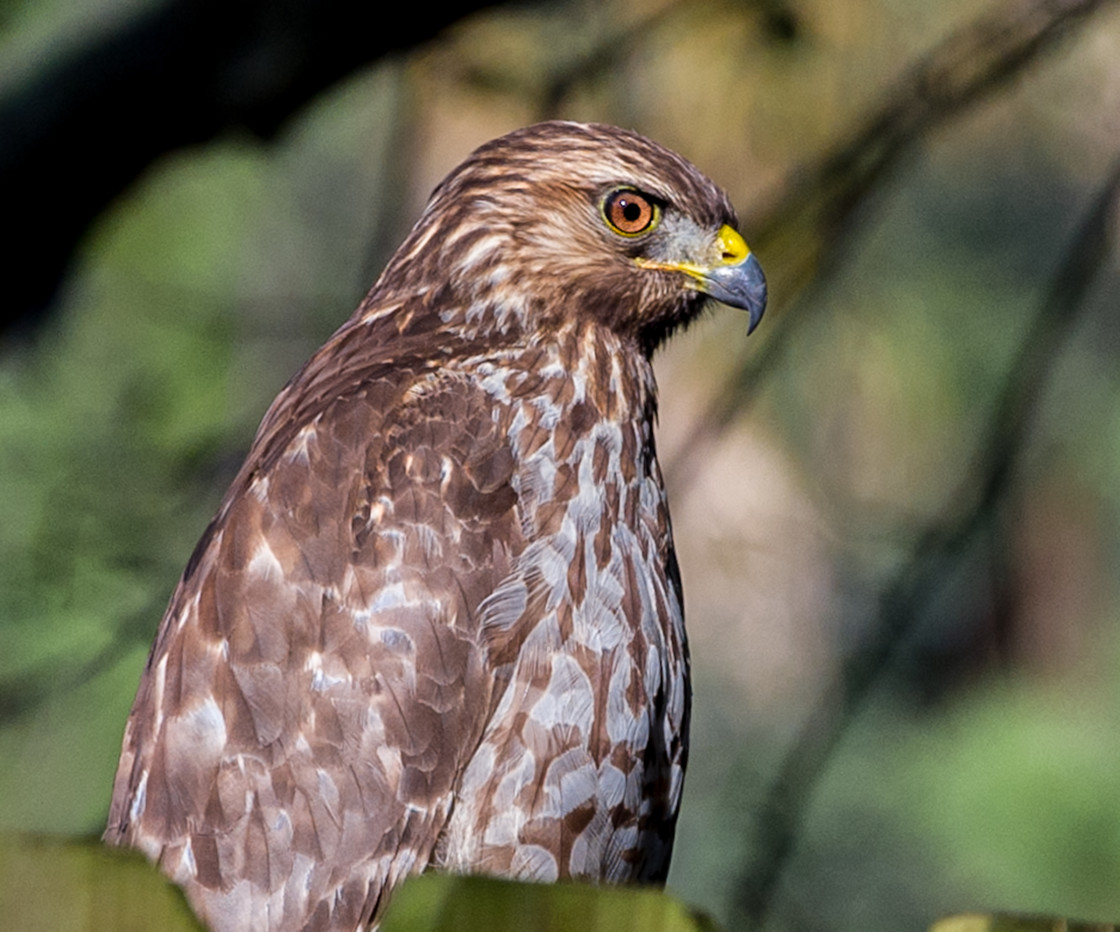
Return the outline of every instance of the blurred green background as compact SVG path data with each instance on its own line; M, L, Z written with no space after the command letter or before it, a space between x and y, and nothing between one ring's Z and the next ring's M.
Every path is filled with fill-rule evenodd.
M771 282L771 310L749 342L744 316L719 306L657 357L662 402L659 447L668 476L694 663L694 737L670 889L737 930L919 930L941 913L1006 908L1120 921L1120 292L1114 166L1120 153L1120 13L1116 3L877 0L576 0L483 7L424 39L357 63L261 128L228 114L196 142L166 146L89 217L53 297L20 312L0 337L0 828L81 835L102 829L125 717L165 602L273 396L306 357L353 310L441 177L485 139L538 119L558 117L629 125L687 156L730 192ZM57 68L163 5L145 0L0 1L0 127ZM39 241L12 220L0 268L13 281L34 265ZM104 139L65 153L77 187ZM73 205L50 186L35 193L47 222ZM0 139L0 178L19 142ZM183 92L223 99L221 82Z

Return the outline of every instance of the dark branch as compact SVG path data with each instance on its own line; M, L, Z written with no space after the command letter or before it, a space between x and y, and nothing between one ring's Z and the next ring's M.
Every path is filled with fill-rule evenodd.
M249 0L233 4L207 0L166 0L41 71L0 101L0 201L17 249L6 264L6 293L0 328L40 315L55 294L77 241L93 219L159 155L183 146L204 142L231 128L243 128L265 138L273 134L293 113L334 82L387 54L423 43L463 15L488 5L484 0L468 0L419 9L346 0Z

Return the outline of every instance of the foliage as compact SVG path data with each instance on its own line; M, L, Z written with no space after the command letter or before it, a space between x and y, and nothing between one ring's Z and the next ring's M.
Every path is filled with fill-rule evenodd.
M179 889L163 878L140 854L109 849L92 839L80 840L24 836L0 833L0 912L5 928L34 932L99 932L108 928L118 932L146 932L155 928L165 932L202 932Z
M430 873L409 880L395 896L382 926L382 932L521 932L527 928L539 932L719 932L712 921L690 912L674 899L658 891L629 888L592 887L573 883L553 885L516 883L488 878L445 875Z
M1116 927L1111 924L1083 923L1060 918L1046 917L1024 917L1008 915L961 915L940 920L931 927L930 932L1114 932Z
M92 932L106 928L119 932L159 929L163 932L202 932L180 891L137 853L106 848L99 841L0 833L0 913L6 927L31 932ZM429 874L409 880L398 893L381 929L388 932L546 932L719 932L711 920L689 913L682 905L660 891L571 885L522 884L475 877Z
M95 833L103 823L123 722L162 607L271 398L311 350L349 314L441 174L482 140L532 119L560 116L628 124L687 154L730 190L774 286L769 315L749 342L742 320L721 309L657 359L662 397L660 448L669 474L696 672L695 726L671 890L737 928L852 930L918 928L965 908L1120 918L1120 672L1120 522L1120 371L1115 323L1120 270L1105 232L1095 267L1057 277L1114 172L1120 21L1106 2L917 3L912 0L664 3L644 2L505 7L465 21L436 41L355 73L288 118L268 142L234 126L213 142L160 157L87 230L62 292L40 329L5 335L0 369L0 828ZM19 4L0 29L31 29L56 60L76 37L51 45L60 4ZM1001 406L1032 357L1022 352L1040 315L1061 325L1045 335L1022 408ZM129 3L106 3L97 36L128 20ZM983 53L958 56L996 23L1010 24ZM790 748L808 747L789 788ZM0 32L0 60L20 37Z

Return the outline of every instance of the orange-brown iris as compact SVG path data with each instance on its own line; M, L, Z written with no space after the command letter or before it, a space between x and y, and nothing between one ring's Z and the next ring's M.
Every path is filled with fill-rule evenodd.
M610 225L618 232L627 235L636 235L646 231L652 226L656 218L656 208L648 198L634 190L623 189L612 192L605 200L603 207L605 216Z

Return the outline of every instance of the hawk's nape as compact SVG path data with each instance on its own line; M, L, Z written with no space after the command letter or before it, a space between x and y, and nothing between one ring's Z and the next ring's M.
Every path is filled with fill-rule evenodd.
M184 888L196 911L216 930L357 929L377 919L394 884L428 866L522 878L662 882L668 868L687 752L689 685L680 583L653 436L656 402L650 354L667 335L696 316L709 296L748 309L752 327L763 311L766 285L725 195L685 160L636 134L606 126L554 122L532 126L484 145L438 187L424 213L356 313L306 364L269 408L244 465L195 551L162 619L126 729L105 840L141 849Z

